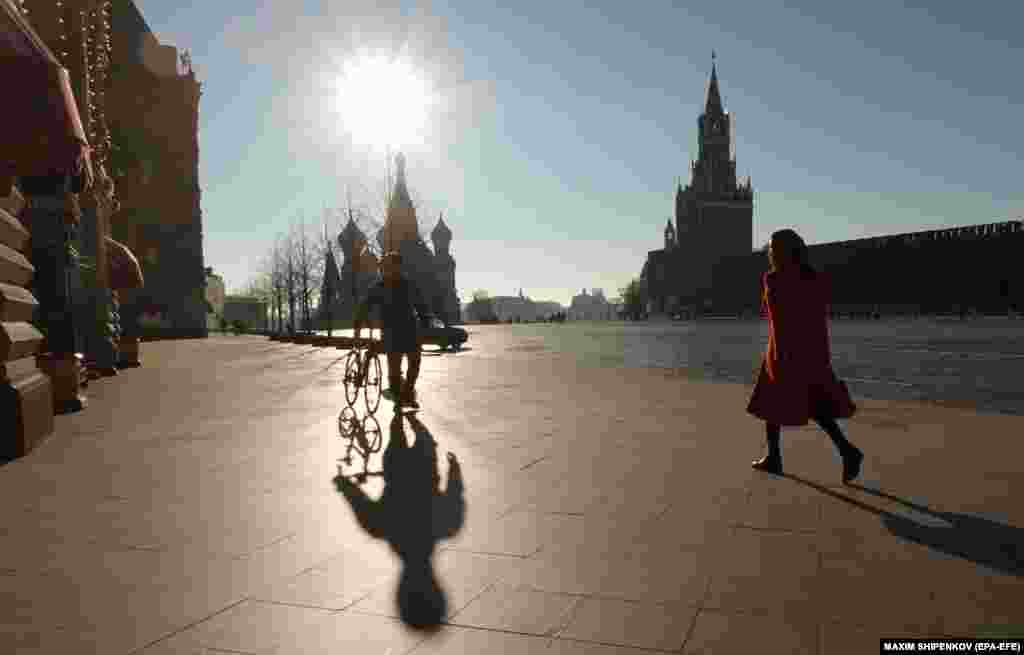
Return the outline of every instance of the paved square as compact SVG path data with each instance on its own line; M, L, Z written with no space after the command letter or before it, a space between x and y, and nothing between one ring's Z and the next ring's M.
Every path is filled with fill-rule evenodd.
M748 386L688 380L659 370L600 368L559 352L523 349L509 329L476 327L466 352L423 357L420 426L401 424L405 447L388 450L393 474L345 486L335 476L363 469L357 454L348 465L335 418L345 402L340 384L342 351L242 337L143 344L143 367L91 385L87 411L57 418L57 434L31 455L0 467L0 501L6 520L0 535L0 652L164 655L202 653L339 653L623 655L627 653L851 653L874 652L879 636L971 635L999 628L1024 629L1024 477L1019 466L1024 419L907 403L861 400L862 414L848 423L849 437L868 454L859 487L840 485L840 463L828 439L810 429L783 432L786 477L774 478L749 470L761 447L763 427L744 412ZM401 617L440 606L445 620L435 632L412 629ZM377 414L385 451L391 439L392 408L386 400ZM367 463L371 474L385 464L379 451Z

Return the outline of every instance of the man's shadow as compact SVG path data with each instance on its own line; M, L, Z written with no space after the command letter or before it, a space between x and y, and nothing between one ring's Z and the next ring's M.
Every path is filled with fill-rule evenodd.
M875 507L816 483L787 473L788 478L808 486L844 502L879 516L890 531L896 536L946 554L962 558L1002 573L1024 578L1024 529L972 515L938 511L866 486L854 483L850 486L877 497L893 501L933 519L939 519L940 525L926 525Z
M437 542L455 536L464 524L466 511L463 480L460 465L453 454L448 455L449 473L446 488L441 491L436 440L414 415L396 414L390 424L389 441L383 455L384 492L379 500L373 501L359 485L340 473L334 480L336 486L349 502L360 526L375 538L386 540L403 563L397 594L397 603L400 616L405 623L417 629L431 629L440 626L447 615L447 599L434 571L432 558ZM408 420L415 434L415 444L410 446L403 428L404 420Z

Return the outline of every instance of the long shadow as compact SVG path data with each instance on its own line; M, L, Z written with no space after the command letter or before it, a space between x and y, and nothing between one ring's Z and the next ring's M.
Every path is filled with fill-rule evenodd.
M880 498L896 502L917 512L942 521L947 525L926 525L875 507L816 483L788 473L786 477L854 506L879 516L890 531L898 537L923 545L943 553L961 558L1003 573L1024 578L1024 529L972 515L938 511L869 487L854 483L849 486Z
M433 556L438 541L455 536L464 524L466 510L461 469L454 455L448 455L449 472L447 487L441 491L436 440L416 416L396 414L390 424L388 444L384 451L382 476L385 484L381 498L375 502L350 478L340 474L334 480L336 486L350 504L360 526L375 538L387 541L402 562L402 570L396 596L400 616L406 624L416 629L431 630L438 628L447 615L447 597L434 571ZM403 428L404 420L408 420L415 434L415 444L410 446Z

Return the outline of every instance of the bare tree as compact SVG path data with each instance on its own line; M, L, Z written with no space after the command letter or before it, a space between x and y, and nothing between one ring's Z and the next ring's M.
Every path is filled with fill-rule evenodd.
M285 245L285 241L279 234L275 239L275 243L273 251L273 281L277 321L277 333L283 333L285 328L285 302L287 290L287 277Z
M290 226L289 231L282 240L282 252L284 275L284 289L287 301L288 331L294 335L296 328L295 322L297 297L296 290L297 273L294 237L294 227Z
M291 244L291 263L293 295L300 331L308 331L312 326L312 319L318 280L323 277L319 269L321 265L318 254L319 248L310 233L310 224L301 217L298 222L292 226L289 237Z
M292 235L294 244L296 280L296 290L298 298L300 321L300 331L308 331L310 324L310 310L309 306L311 293L310 284L310 275L311 255L305 221L301 219L298 225L294 226Z
M644 303L644 298L643 287L641 279L637 278L632 280L624 287L619 291L622 299L624 313L632 320L639 320L643 313Z
M323 262L322 268L323 272L319 302L322 309L319 313L326 319L328 336L332 336L333 324L333 310L339 289L336 286L339 280L328 275L327 262L333 259L337 268L337 260L331 240L331 224L336 218L331 210L324 208L322 225L323 231L320 239L315 241L319 259Z

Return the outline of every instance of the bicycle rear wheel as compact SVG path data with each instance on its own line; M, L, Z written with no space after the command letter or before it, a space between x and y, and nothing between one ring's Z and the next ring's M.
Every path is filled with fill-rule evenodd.
M350 352L346 358L343 381L346 400L349 407L353 406L357 399L359 391L359 384L362 360L359 351L354 350Z

